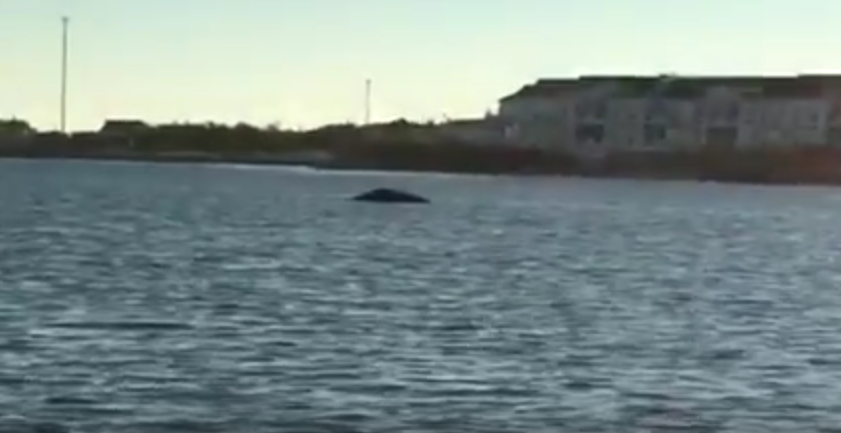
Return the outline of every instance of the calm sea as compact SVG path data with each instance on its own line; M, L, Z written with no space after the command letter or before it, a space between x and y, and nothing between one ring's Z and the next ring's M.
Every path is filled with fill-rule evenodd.
M830 432L841 427L841 189L740 186L688 183L361 173L328 173L287 168L4 160L0 164L0 432L293 432L531 432ZM406 188L433 200L428 206L386 206L349 202L346 197L379 186Z

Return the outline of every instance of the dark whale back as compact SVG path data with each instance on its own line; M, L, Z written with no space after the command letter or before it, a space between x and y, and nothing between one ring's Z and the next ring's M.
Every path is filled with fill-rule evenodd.
M378 188L356 196L351 199L357 201L383 203L429 203L429 200L423 197L417 195L402 191L385 188Z

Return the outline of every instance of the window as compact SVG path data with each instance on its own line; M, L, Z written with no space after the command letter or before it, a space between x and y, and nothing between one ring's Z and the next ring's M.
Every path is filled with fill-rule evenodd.
M646 142L655 142L664 141L666 138L666 128L662 125L649 125L651 124L645 126L645 130L644 133Z
M830 108L828 116L830 119L835 120L841 119L841 103L840 105L838 101L835 101L830 107Z
M832 145L841 146L841 127L833 127L829 129L828 134L827 140L828 144Z

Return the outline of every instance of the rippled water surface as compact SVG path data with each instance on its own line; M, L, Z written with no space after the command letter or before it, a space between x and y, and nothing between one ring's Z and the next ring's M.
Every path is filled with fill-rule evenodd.
M647 182L366 174L329 174L287 169L103 163L2 161L0 173L0 431L77 432L489 432L776 432L841 431L841 414L841 190ZM429 206L385 206L348 202L345 197L375 186L408 187L433 199Z

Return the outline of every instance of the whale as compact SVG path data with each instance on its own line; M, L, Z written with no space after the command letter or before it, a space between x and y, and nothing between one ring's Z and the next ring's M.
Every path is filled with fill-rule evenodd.
M401 203L422 204L431 202L427 198L407 192L388 188L377 188L352 197L352 201L379 203L393 203L397 204Z

